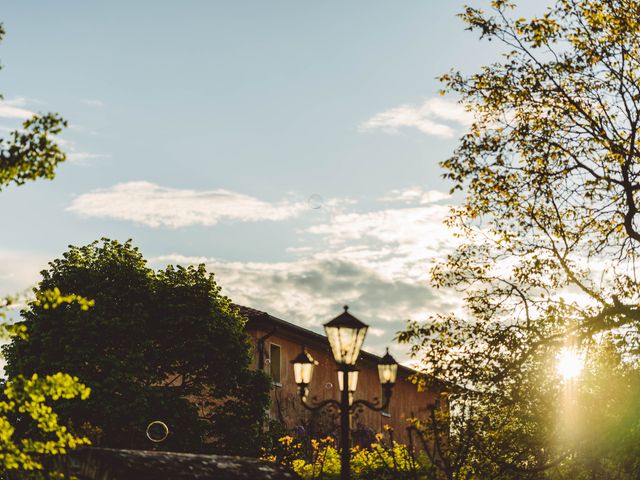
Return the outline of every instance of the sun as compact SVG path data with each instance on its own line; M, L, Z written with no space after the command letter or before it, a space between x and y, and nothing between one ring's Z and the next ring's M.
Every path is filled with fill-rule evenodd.
M563 348L559 353L557 357L557 370L564 380L570 380L579 376L584 366L584 359L582 355L574 349L568 348Z

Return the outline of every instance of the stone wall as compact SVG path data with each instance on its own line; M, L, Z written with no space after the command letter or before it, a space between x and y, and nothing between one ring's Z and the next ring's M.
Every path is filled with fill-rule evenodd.
M169 452L84 448L73 451L59 459L57 469L66 475L75 475L81 480L157 480L161 479L172 480L195 479L228 480L293 480L298 478L295 474L284 471L254 458L212 455L203 455Z

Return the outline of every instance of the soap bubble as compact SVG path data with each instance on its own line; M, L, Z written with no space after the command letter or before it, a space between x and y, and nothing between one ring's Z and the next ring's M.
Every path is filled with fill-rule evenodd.
M312 194L308 199L308 203L311 209L320 209L323 205L324 200L323 199L319 194Z
M147 438L153 442L158 443L163 441L167 438L169 431L168 427L164 422L160 421L153 421L147 426L146 433Z

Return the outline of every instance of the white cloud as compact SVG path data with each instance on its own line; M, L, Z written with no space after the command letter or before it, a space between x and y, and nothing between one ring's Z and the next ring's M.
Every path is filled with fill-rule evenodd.
M461 104L439 98L432 98L427 100L421 106L402 105L377 114L359 126L362 131L375 130L379 129L387 133L396 133L402 128L415 128L426 134L447 138L452 138L456 133L456 128L470 125L473 119L472 114L466 111Z
M288 272L288 273L318 270L318 266L338 262L352 267L389 283L397 282L424 287L428 286L429 270L435 259L443 258L459 241L453 236L453 231L444 226L443 222L449 212L449 205L428 204L424 205L381 209L363 212L335 212L320 222L298 232L302 241L312 240L311 244L288 247L287 252L295 259L288 262L276 263L224 263L225 269L237 267L241 272L256 271ZM171 261L179 263L211 263L208 257L173 256L169 257L158 257L158 261Z
M380 275L392 281L398 281L425 285L429 284L429 272L435 261L442 258L454 248L458 241L452 230L444 226L443 222L449 214L450 205L434 203L448 198L447 193L436 191L422 191L411 188L404 191L396 191L386 199L398 199L403 203L413 202L409 205L364 212L348 212L332 216L330 221L314 225L308 228L307 232L319 236L333 248L327 255L351 261L376 271Z
M24 107L31 104L43 104L43 102L35 99L23 97L18 97L13 99L0 101L0 118L16 119L25 120L30 118L36 113ZM90 161L102 158L108 158L110 155L79 151L76 142L56 136L54 139L67 153L67 157L70 162L82 165L88 165ZM16 127L0 126L0 131L5 132L12 132L16 130ZM84 129L76 125L71 125L71 129L81 131Z
M68 161L77 165L81 165L86 166L92 163L93 160L109 158L111 155L88 152L79 150L77 142L69 139L58 136L54 137L54 141L61 147L64 152L66 152Z
M421 320L436 312L461 311L461 302L451 291L430 289L428 278L434 259L441 258L451 251L456 242L442 221L448 213L448 205L431 204L419 205L424 195L414 195L416 188L393 193L399 199L416 198L417 206L404 206L361 212L336 212L319 223L299 232L300 240L313 239L313 247L307 245L288 248L291 260L279 262L231 262L216 258L186 256L174 254L152 259L153 264L206 264L209 270L215 273L224 293L238 303L262 310L289 321L319 331L322 324L340 312L341 305L349 304L353 313L372 327L365 348L382 354L384 345L391 345L395 332L403 328L407 319ZM443 200L446 195L433 192L430 197ZM405 354L397 347L400 358Z
M26 97L18 97L11 100L4 100L0 101L0 118L8 118L25 120L32 117L35 113L30 110L24 108L28 103Z
M11 295L19 293L36 284L39 279L39 272L47 266L48 258L42 255L24 251L10 250L0 250L0 296Z
M92 160L110 158L110 155L78 151L72 148L67 155L67 159L71 162L80 165L86 165L90 164Z
M100 108L104 106L104 102L100 100L94 99L83 99L82 98L81 103L87 106L92 107Z
M457 242L442 224L449 206L436 203L422 204L425 191L413 187L392 192L392 198L415 199L415 205L400 204L393 208L380 208L367 211L354 211L358 206L350 204L316 217L316 223L299 231L297 241L287 249L288 259L281 261L230 261L214 256L192 256L174 253L149 259L151 266L157 268L170 263L183 265L204 263L214 273L225 294L235 302L266 311L285 320L321 332L321 325L341 312L341 305L350 304L352 313L372 327L365 348L375 353L382 353L384 345L392 345L395 332L403 329L407 319L422 320L434 313L460 311L462 302L451 291L431 289L428 282L429 270L435 260L450 252ZM164 188L145 182L132 182L80 196L71 206L77 213L126 219L148 224L173 226L213 223L226 219L254 219L265 214L271 219L296 214L299 208L309 209L307 202L274 204L236 193L220 190L202 192ZM50 258L18 252L0 250L0 292L10 293L22 290L38 281L38 273ZM406 357L403 348L394 346L399 361ZM430 194L431 198L445 198L437 193Z
M418 207L393 208L360 213L346 213L335 215L330 222L313 226L308 229L310 233L321 235L333 245L365 248L369 249L373 244L376 257L383 256L388 248L393 249L389 254L395 258L406 255L413 257L417 254L422 258L430 254L439 256L438 252L442 244L451 244L451 232L441 224L449 212L449 206L432 204Z
M97 190L76 197L67 210L88 217L107 218L131 221L153 227L167 227L176 228L194 225L212 226L224 220L231 221L281 221L298 215L309 207L303 202L284 201L273 204L247 195L220 189L207 191L201 191L163 187L149 182L139 181L118 184L110 188Z
M399 190L400 189L393 190L379 199L382 201L387 202L397 202L407 204L414 204L423 205L440 201L450 199L451 195L445 192L438 190L426 190L421 187L417 186Z
M421 319L436 311L448 311L455 307L446 293L431 289L425 284L388 279L374 270L347 260L327 258L319 255L306 256L286 262L230 262L214 258L167 255L149 260L156 267L170 263L183 265L204 263L209 271L214 272L224 294L237 303L268 312L275 316L321 333L321 325L340 313L344 304L348 304L352 313L371 326L371 333L366 340L365 350L381 354L386 346L392 344L395 333L404 328L407 319Z

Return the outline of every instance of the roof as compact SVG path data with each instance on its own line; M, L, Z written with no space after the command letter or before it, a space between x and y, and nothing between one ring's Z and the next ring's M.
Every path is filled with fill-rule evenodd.
M271 327L280 334L284 334L299 342L304 346L315 346L323 349L330 350L330 346L326 336L292 323L273 316L266 312L242 305L232 304L232 306L238 309L240 313L248 319L247 328L253 328L260 326ZM383 357L361 350L359 360L372 364L377 364ZM403 365L399 365L399 371L407 376L419 372Z

